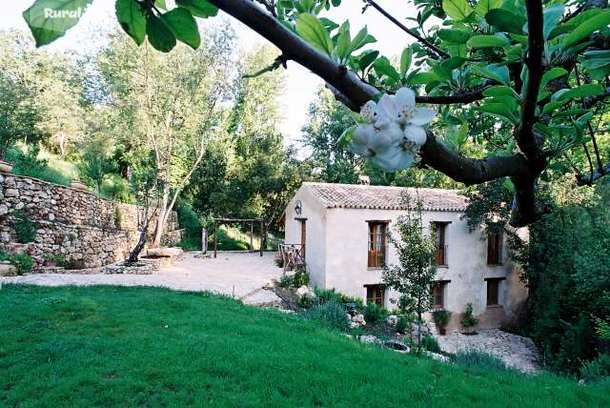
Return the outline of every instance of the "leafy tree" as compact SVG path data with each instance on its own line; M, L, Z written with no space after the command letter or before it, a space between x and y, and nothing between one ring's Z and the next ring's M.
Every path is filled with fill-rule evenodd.
M111 141L106 138L99 137L90 141L85 145L85 149L79 166L80 173L86 182L94 184L98 195L102 190L102 185L106 176L116 168L111 161Z
M160 54L146 45L138 48L120 34L113 38L111 45L99 58L99 68L107 88L115 117L111 122L125 145L132 151L152 152L155 162L159 184L163 192L158 203L160 210L152 244L159 245L168 218L180 194L203 159L209 143L223 131L224 110L223 103L230 95L232 82L230 68L231 34L226 28L206 35L205 45L195 52L179 46L171 56Z
M404 199L407 207L414 206L399 217L395 229L398 236L391 236L391 241L396 250L399 264L386 266L383 271L383 281L389 286L401 294L400 305L409 305L410 311L418 316L418 325L421 325L423 313L428 311L431 306L431 286L436 273L434 261L436 250L436 243L432 231L427 232L424 228L422 217L422 203L414 201L407 195ZM421 326L418 332L418 352L421 347Z
M42 141L53 150L58 152L63 157L71 146L78 141L81 136L85 112L80 102L81 92L80 80L75 61L61 54L39 51L34 48L32 41L17 31L0 32L0 86L3 90L0 94L0 101L5 107L2 111L2 133L13 136L6 140L6 147L16 140L25 140L29 143Z

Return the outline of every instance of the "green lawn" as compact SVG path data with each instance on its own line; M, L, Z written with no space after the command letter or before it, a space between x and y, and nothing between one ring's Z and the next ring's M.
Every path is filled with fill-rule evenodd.
M573 381L548 375L532 377L511 373L471 371L360 344L293 315L247 307L229 299L203 294L173 292L161 289L106 287L72 288L47 288L5 285L0 291L0 407L59 406L288 406L420 406L545 407L610 407L610 389L578 385Z

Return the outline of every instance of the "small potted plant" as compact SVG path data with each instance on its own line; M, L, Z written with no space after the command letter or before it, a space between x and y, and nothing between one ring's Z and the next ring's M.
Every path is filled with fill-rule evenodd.
M442 309L437 310L433 311L433 319L439 331L439 334L444 335L446 334L446 327L448 324L450 317L451 313L449 311Z
M13 167L12 164L9 163L3 160L0 160L0 172L10 173L11 172Z
M480 322L475 318L473 314L473 307L471 303L468 303L462 316L461 323L463 329L461 334L470 335L476 334L475 326Z

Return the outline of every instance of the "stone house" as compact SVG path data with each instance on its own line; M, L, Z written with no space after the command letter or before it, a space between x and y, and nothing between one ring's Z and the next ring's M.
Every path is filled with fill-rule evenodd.
M347 295L359 297L368 302L375 302L390 309L395 307L399 295L382 284L382 267L398 262L394 247L388 240L388 233L396 237L392 227L405 209L404 195L422 202L424 223L434 229L438 246L436 257L437 273L432 290L434 308L453 312L448 329L459 327L460 316L468 303L472 303L475 316L480 319L479 328L497 327L516 317L527 297L527 292L509 255L504 237L500 234L485 234L482 229L470 230L464 215L467 199L451 190L315 183L304 183L285 209L285 243L299 247L304 255L307 269L313 285L322 289L334 289Z

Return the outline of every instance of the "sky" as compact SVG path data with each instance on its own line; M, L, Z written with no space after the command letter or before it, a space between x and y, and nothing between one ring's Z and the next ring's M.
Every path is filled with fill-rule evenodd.
M324 84L319 78L294 62L288 62L285 88L278 102L281 108L282 115L281 130L285 137L286 144L297 144L301 137L301 129L306 122L309 104L314 100L316 92ZM369 32L379 40L374 46L384 55L390 58L397 55L412 41L406 34L379 14L376 10L370 8L362 14L362 0L343 0L342 5L321 16L327 17L338 23L350 20L352 35L366 25ZM64 36L48 47L61 51L74 50L82 52L104 40L91 31L93 27L102 26L106 29L112 25L118 25L114 16L114 0L95 0L77 26L73 28ZM3 2L0 17L0 29L14 28L24 30L29 30L20 14L32 4L34 0L13 0ZM220 12L220 17L231 21L238 37L238 42L245 51L267 41L261 36L236 20ZM415 16L417 12L412 3L404 0L378 0L379 4L408 26L413 25L404 19Z

